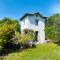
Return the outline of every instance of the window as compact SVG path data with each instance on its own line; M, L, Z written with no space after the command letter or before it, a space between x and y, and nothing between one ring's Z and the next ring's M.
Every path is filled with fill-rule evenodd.
M35 20L35 25L38 25L38 20Z

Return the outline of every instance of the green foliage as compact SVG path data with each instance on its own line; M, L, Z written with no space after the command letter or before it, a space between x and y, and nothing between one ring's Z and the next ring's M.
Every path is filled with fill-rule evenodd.
M59 42L60 40L60 14L55 14L52 16L48 17L48 19L46 25L46 30L45 28L46 33L46 37L47 39L51 39L52 41Z
M31 44L26 43L30 40L30 41L33 40L33 31L32 30L28 30L27 29L23 31L26 33L22 34L18 33L20 32L15 32L15 36L17 44L18 43L20 43L23 48L28 48L26 47ZM27 34L26 32L27 31Z
M30 40L32 40L33 37L31 35L27 34L23 35L21 35L20 43L21 41L21 43L25 43Z
M20 23L16 20L13 20L9 18L5 18L0 21L0 26L3 26L5 24L9 25L9 27L13 29L13 30L20 31L19 27L20 29L19 24Z
M7 44L7 45L13 41L12 39L14 35L15 31L14 33L14 29L13 31L9 26L10 25L5 25L7 24L3 25L4 26L0 27L0 35L1 45L4 46Z
M17 20L12 20L8 18L4 18L3 20L1 20L0 24L1 22L0 27L0 45L4 47L9 46L7 45L11 45L10 44L15 42L14 38L15 34L15 31L18 31L19 27L19 24Z
M15 32L15 36L16 38L19 42L20 43L25 43L30 40L33 40L33 31L32 30L28 30L27 33L21 34L19 32ZM22 31L25 32L26 32L26 30Z
M3 48L4 47L0 46L0 51L3 49Z
M25 33L21 35L21 39L20 42L25 43L30 40L33 40L33 31L31 30L25 29L24 31Z

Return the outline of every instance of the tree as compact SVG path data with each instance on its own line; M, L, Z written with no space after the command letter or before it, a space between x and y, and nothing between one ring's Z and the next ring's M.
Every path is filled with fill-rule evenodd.
M47 23L46 26L46 31L45 29L46 33L46 38L49 39L50 39L55 42L59 42L60 40L60 14L55 14L52 16L48 17Z
M5 17L4 19L0 20L0 26L3 26L3 24L7 24L10 25L11 28L16 31L20 31L20 28L18 20L15 20L8 18Z
M11 46L9 45L15 43L15 40L13 39L15 35L15 31L19 31L19 24L17 20L12 20L9 18L5 18L2 20L1 20L0 24L1 22L0 27L0 45L6 48L7 47Z
M10 44L12 37L13 39L14 31L12 28L10 28L8 24L4 24L1 28L0 26L0 39L2 43L1 42L2 47L4 44L4 47L7 43L7 46L9 42Z

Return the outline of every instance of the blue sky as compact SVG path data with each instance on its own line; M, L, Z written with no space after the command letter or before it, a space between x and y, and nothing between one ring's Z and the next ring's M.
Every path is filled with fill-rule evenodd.
M32 13L39 12L44 16L49 16L54 14L55 13L60 13L60 0L0 0L0 19L5 18L3 17L8 17L14 19L18 19L23 15L26 13Z

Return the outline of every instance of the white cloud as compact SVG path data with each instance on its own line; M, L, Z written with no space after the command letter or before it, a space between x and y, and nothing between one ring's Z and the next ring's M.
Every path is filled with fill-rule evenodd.
M56 13L60 13L60 4L56 4L58 5L52 5L49 10L49 13L52 14Z

